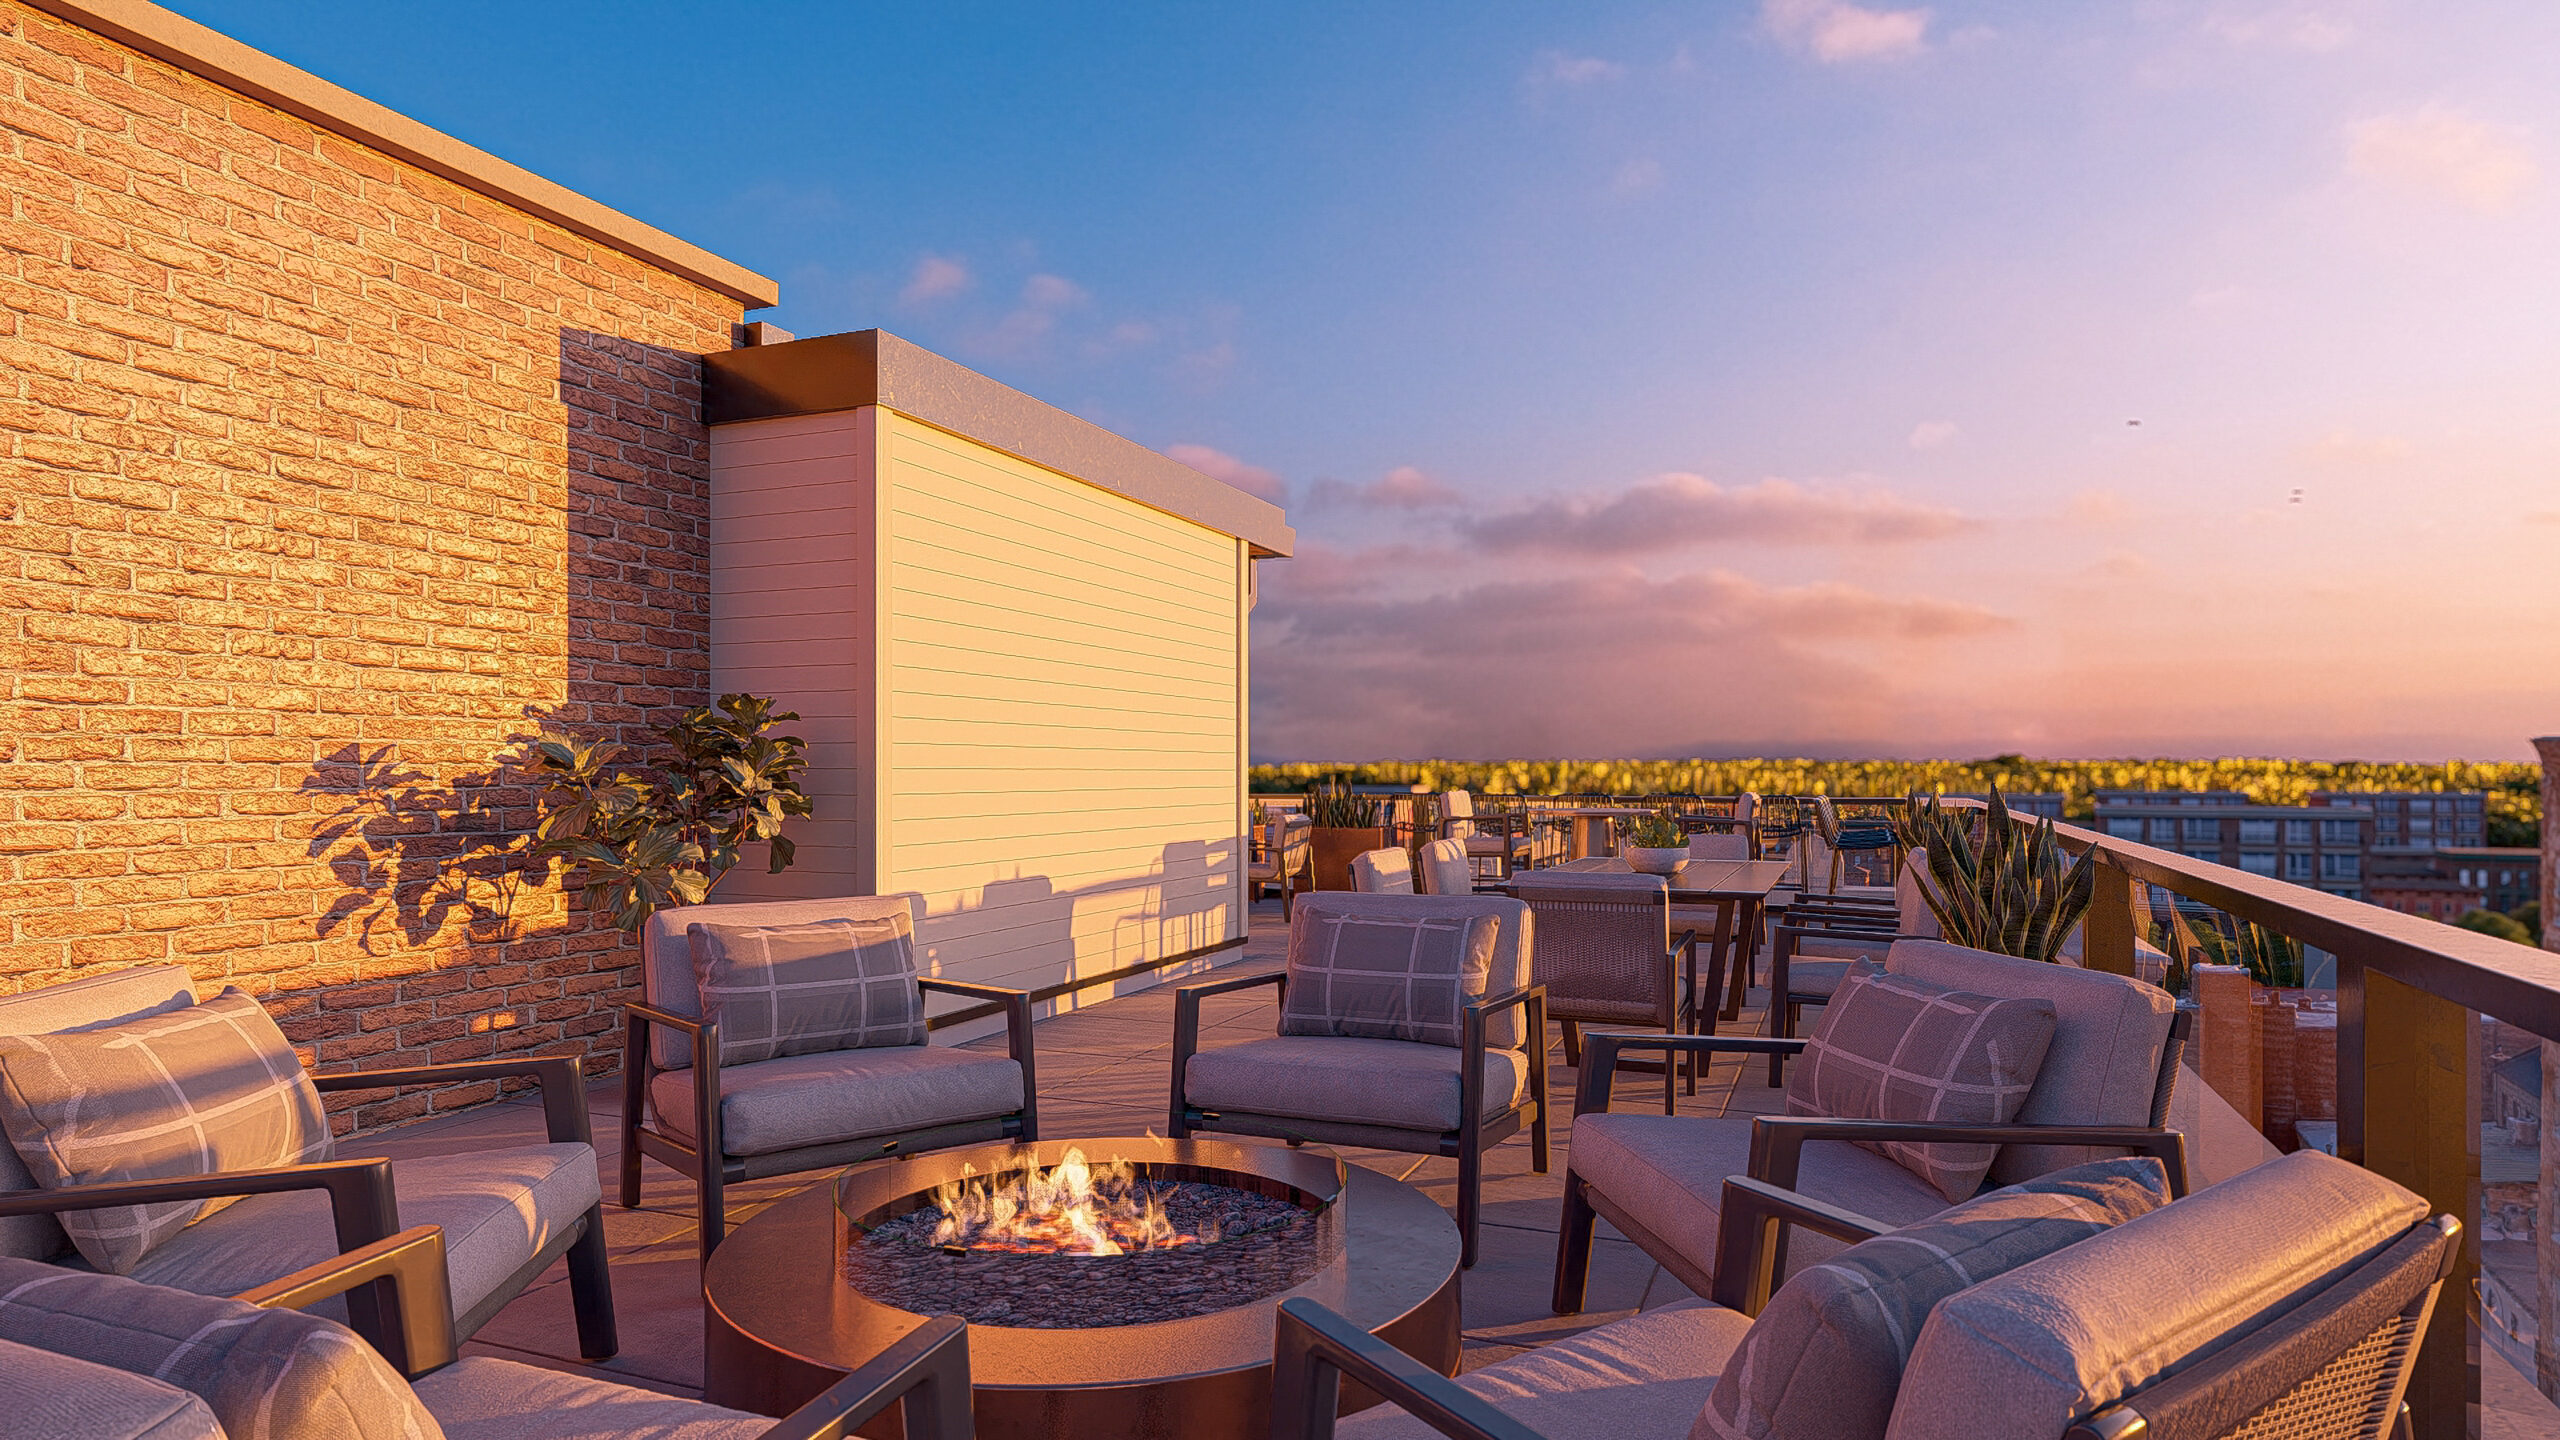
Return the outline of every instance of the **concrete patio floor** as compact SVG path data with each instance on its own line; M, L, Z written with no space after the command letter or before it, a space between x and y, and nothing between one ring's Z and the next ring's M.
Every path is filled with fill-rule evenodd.
M464 1351L603 1375L660 1392L698 1396L703 1382L702 1311L691 1186L668 1166L645 1162L643 1204L627 1211L615 1203L621 1080L614 1076L590 1089L622 1350L599 1367L579 1360L564 1267L557 1265L467 1342ZM1595 1250L1588 1311L1572 1318L1552 1315L1548 1301L1575 1075L1553 1042L1549 1083L1558 1109L1553 1163L1545 1176L1531 1173L1527 1137L1514 1137L1488 1155L1479 1261L1462 1278L1463 1367L1471 1369L1575 1331L1688 1296L1687 1289L1604 1225ZM1043 1020L1035 1029L1043 1138L1161 1133L1165 1125L1174 1002L1168 986ZM369 1137L361 1149L387 1155L453 1153L491 1144L533 1142L543 1138L540 1105L528 1095ZM1683 1114L1713 1115L1775 1110L1781 1094L1737 1057L1719 1062L1678 1105ZM1203 1048L1271 1034L1273 1015L1267 990L1249 998L1215 998L1204 1007ZM1343 1150L1344 1159L1410 1182L1454 1209L1455 1161L1370 1150ZM1276 902L1256 907L1252 939L1216 971L1225 976L1278 967L1285 935ZM812 1172L729 1187L732 1225L834 1172ZM1619 1082L1619 1107L1658 1104L1659 1079L1629 1072ZM1756 1008L1727 1033L1757 1031ZM1001 1048L998 1038L971 1043Z

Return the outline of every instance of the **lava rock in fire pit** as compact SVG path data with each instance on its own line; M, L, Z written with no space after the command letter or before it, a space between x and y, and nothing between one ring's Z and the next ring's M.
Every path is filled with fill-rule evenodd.
M1088 1328L1174 1321L1255 1302L1304 1282L1340 1253L1338 1218L1287 1199L1214 1183L1151 1181L1142 1186L1181 1236L1196 1238L1116 1255L938 1245L933 1236L945 1215L930 1205L853 1235L844 1262L848 1280L872 1299L919 1314L956 1313L975 1324L1045 1329Z

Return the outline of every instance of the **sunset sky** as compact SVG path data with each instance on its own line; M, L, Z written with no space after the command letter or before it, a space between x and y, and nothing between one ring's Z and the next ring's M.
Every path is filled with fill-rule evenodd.
M880 325L1288 506L1300 554L1265 566L1255 629L1256 759L1716 754L2256 753L2315 757L2512 759L2560 721L2560 9L2544 0L2378 3L1532 4L549 4L177 0L178 10L782 281L778 323L803 335Z

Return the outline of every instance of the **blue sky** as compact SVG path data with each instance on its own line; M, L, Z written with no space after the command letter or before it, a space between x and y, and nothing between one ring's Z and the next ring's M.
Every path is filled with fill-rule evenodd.
M2560 720L2560 239L2552 139L2560 129L2560 8L2528 0L1874 5L1815 0L1689 5L513 5L181 0L187 14L781 280L780 324L802 334L880 325L1290 505L1302 558L1268 566L1256 630L1256 749L1264 758L1667 753L2185 753L2506 758Z

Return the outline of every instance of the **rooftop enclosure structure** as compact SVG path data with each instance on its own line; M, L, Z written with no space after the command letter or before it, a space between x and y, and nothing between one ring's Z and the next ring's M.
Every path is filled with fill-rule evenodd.
M798 862L785 874L733 873L723 899L907 893L917 897L920 945L939 974L1030 988L1061 1008L1148 985L1245 938L1247 631L1256 559L1288 554L1294 538L1279 509L881 331L868 331L732 350L706 360L712 488L711 604L713 688L771 695L803 717L815 814L797 825Z
M233 982L261 996L309 1060L326 1069L583 1049L611 1068L617 1005L637 995L635 949L521 866L532 797L499 760L540 719L633 739L709 695L708 441L700 410L700 354L728 348L745 310L775 302L773 282L147 3L0 3L0 568L7 693L0 697L0 990L15 991L145 962L183 961L204 990ZM436 1095L377 1096L339 1122L383 1123L491 1093L479 1084Z

